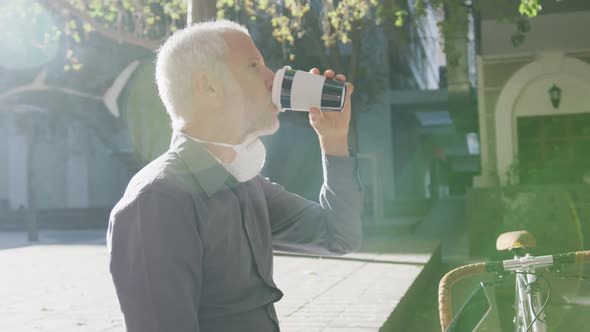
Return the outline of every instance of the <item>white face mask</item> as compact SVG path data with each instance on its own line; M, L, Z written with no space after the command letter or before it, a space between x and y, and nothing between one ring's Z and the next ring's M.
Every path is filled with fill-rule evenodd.
M240 182L245 182L250 180L260 173L264 165L266 156L266 150L264 145L256 135L253 141L251 138L242 143L235 145L225 143L205 141L189 136L189 137L195 141L220 146L233 148L236 154L235 158L231 163L227 164L221 161L212 154L213 157L233 176Z

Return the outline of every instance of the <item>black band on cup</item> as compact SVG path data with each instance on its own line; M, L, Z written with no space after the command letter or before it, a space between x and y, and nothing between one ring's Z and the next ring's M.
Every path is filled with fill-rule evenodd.
M291 69L287 69L284 74L281 87L280 102L282 108L287 109L291 108L291 91L294 78L296 71Z
M326 79L323 86L322 90L321 99L321 109L324 111L341 111L344 104L344 98L346 91L345 83L340 81L330 79Z

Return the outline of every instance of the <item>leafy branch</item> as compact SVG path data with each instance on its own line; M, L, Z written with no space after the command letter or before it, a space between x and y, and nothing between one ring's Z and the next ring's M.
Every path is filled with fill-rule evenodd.
M83 43L89 33L96 32L109 39L151 50L155 50L167 36L187 24L187 3L197 4L206 3L216 4L218 18L227 17L240 17L243 24L257 20L272 26L272 36L282 47L284 52L292 53L294 43L304 37L311 29L305 24L307 15L318 16L322 43L328 48L338 44L345 44L353 42L359 31L375 22L380 25L399 27L403 26L410 15L421 16L427 14L428 10L452 12L463 8L472 6L464 0L415 0L411 8L407 8L407 1L403 0L322 0L318 3L311 0L279 0L275 1L263 0L258 1L250 0L35 0L9 0L13 8L20 7L20 13L35 24L35 16L38 11L29 11L30 3L42 4L62 18L60 27L55 27L53 33L48 33L47 37L55 39L65 36L75 44ZM520 0L518 12L525 18L536 17L542 8L539 0ZM451 34L460 29L442 21L440 25L443 32ZM77 70L82 66L73 54L68 60L71 69ZM485 2L490 3L496 0L481 0L475 4L478 6Z
M159 45L159 41L150 38L146 38L146 33L150 32L144 28L141 33L135 33L123 28L124 24L123 17L127 18L132 15L128 12L117 14L118 18L116 23L113 23L114 17L113 12L121 8L115 7L109 7L110 11L106 12L99 11L100 5L91 6L96 0L84 6L80 6L85 1L71 0L41 0L58 14L64 18L64 23L63 31L77 43L81 43L80 28L87 33L94 31L110 39L151 50L156 49ZM152 15L146 14L142 21L147 25L155 19ZM127 7L127 12L136 9L131 7ZM82 22L81 27L77 24L78 20ZM127 2L121 2L122 5Z
M326 0L321 0L321 8L313 8L312 0L281 0L274 2L266 0L261 1L243 0L217 0L218 18L235 17L237 13L245 13L250 20L268 19L271 23L273 28L272 36L288 50L292 48L295 41L302 38L311 28L305 25L305 16L320 14L321 38L327 48L337 43L346 44L352 42L357 31L373 21L382 26L390 24L396 27L402 27L410 14L405 7L407 2L402 0L344 0L340 1ZM474 6L480 6L482 2L491 3L496 0L483 0L474 5L463 0L416 0L409 10L412 14L418 17L427 15L429 10L436 11L444 11L451 15L462 13L466 10L475 10ZM523 17L530 18L537 16L541 9L540 0L520 0L519 12ZM451 35L462 32L463 28L448 22L443 21L438 24L444 34Z

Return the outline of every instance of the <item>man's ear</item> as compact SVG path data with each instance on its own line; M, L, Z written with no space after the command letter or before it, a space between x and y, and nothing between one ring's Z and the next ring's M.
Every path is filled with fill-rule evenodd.
M222 93L222 86L221 81L217 78L210 72L197 72L192 74L192 79L193 89L200 94L211 95L218 94Z

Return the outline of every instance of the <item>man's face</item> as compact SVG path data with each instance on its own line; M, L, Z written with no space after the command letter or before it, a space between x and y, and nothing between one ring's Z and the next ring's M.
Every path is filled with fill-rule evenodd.
M278 110L271 100L271 96L274 72L267 68L260 53L249 36L241 33L229 33L224 36L229 49L225 59L228 75L225 79L225 91L224 95L227 112L233 123L229 126L240 132L241 139L251 134L266 135L274 133L279 128L278 115Z

